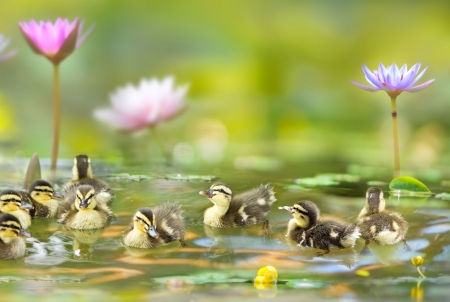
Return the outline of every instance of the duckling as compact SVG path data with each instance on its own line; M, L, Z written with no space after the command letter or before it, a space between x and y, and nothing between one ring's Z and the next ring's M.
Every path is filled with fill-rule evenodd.
M25 239L21 237L31 237L31 235L23 229L18 218L13 215L5 213L0 213L0 259L10 260L22 257L25 253L26 247Z
M218 228L229 228L257 224L263 222L263 229L264 235L268 235L268 226L269 222L266 217L270 210L271 206L276 200L273 189L269 184L263 185L235 196L233 194L231 189L225 183L213 183L209 190L200 191L199 194L207 197L214 205L206 210L204 214L204 224Z
M50 183L44 180L37 180L31 184L27 192L21 192L22 198L27 200L34 206L29 212L32 218L50 218L55 216L56 214L59 203L58 200L54 199L54 192L53 188Z
M57 215L57 220L68 228L75 229L91 229L102 228L106 226L112 217L113 215L110 209L103 203L97 201L97 194L93 186L88 185L72 186L66 193L63 200L58 208Z
M65 184L65 189L68 190L73 186L82 185L89 185L93 187L97 193L96 196L97 201L103 203L107 205L111 204L115 196L113 191L110 187L109 184L102 180L94 177L92 171L92 167L90 161L90 159L87 155L81 154L76 156L74 160L74 165L72 169L73 174L73 178L69 182Z
M357 223L361 231L362 238L365 239L365 244L361 252L362 255L369 255L371 254L368 247L369 243L372 241L381 245L392 245L402 241L404 242L404 251L412 250L405 240L405 238L408 228L407 222L402 217L399 213L385 210L385 201L383 196L383 192L381 189L372 187L367 190L366 195L366 200L365 205L359 214Z
M323 250L325 252L318 252L313 256L322 256L329 253L331 248L338 248L340 249L354 246L356 239L360 237L359 228L354 224L350 225L334 217L320 217L320 210L313 202L306 200L295 203L292 207L285 206L279 208L290 212L294 217L289 222L286 236L298 243L299 246L305 246Z
M138 248L151 248L177 240L180 242L183 247L186 246L184 239L185 232L184 225L184 220L181 208L178 203L165 203L165 204L157 206L152 209L148 208L142 208L137 210L133 216L133 220L124 232L123 239L123 243L127 246Z
M22 198L22 195L18 191L12 190L5 190L0 193L0 213L8 213L13 215L19 219L22 228L27 229L31 224L31 217L28 211L34 208L27 198Z

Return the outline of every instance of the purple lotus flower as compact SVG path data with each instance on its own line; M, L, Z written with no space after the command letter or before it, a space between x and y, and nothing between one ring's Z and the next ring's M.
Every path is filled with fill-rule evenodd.
M415 64L411 69L407 70L407 65L405 64L399 69L395 63L386 67L380 63L378 70L370 71L364 64L362 68L366 79L372 86L368 86L351 80L353 84L365 90L373 92L383 90L387 92L390 97L397 97L402 91L416 92L427 87L433 83L434 79L428 81L420 85L414 86L423 75L427 69L427 67L418 74L420 67L420 63Z
M22 33L29 45L35 53L45 56L54 64L58 64L73 52L77 48L81 45L90 32L92 31L93 27L89 28L82 36L81 34L84 23L84 20L79 22L77 17L71 24L67 19L58 18L54 24L49 21L44 22L40 20L39 25L34 19L27 23L28 22L20 22L19 25Z
M2 53L6 48L9 45L10 39L6 39L3 35L0 34L0 62L8 59L14 56L17 52L16 50L13 50L5 54L2 54Z
M112 104L112 109L108 108L94 110L94 116L98 119L108 124L117 130L128 131L134 131L154 126L175 116L181 112L184 108L184 97L187 91L187 86L174 88L174 77L167 77L160 82L155 78L148 80L143 78L137 87L129 84L124 87L118 88L116 92L110 95L110 100Z

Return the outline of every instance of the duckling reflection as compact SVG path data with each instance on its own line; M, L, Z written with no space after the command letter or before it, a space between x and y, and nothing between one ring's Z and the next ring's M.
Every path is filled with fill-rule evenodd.
M107 182L93 176L92 168L90 159L87 155L81 154L76 156L74 160L74 165L72 170L73 174L73 178L65 184L65 190L69 190L75 186L86 185L92 186L97 194L96 198L98 202L103 203L106 205L110 205L115 197L114 193L112 189Z
M96 243L99 239L105 228L95 229L76 229L64 228L68 235L73 236L73 244L74 258L80 260L90 260L94 252L94 247Z
M404 241L404 251L411 251L411 249L406 242L405 238L408 228L407 222L402 217L399 213L385 210L385 202L382 189L376 188L369 188L366 193L366 200L365 205L359 214L357 223L361 231L362 238L365 238L365 245L361 251L361 255L370 255L371 253L368 247L370 242L374 242L380 245L394 245L400 241Z
M0 213L8 213L16 217L20 222L22 228L27 229L31 224L31 217L28 211L29 210L34 208L27 198L22 198L22 195L18 191L12 190L5 190L0 193Z
M200 191L199 194L207 197L214 205L206 210L204 214L204 224L218 228L231 228L256 224L263 223L263 229L264 235L268 235L268 226L269 222L266 217L270 211L272 205L276 200L273 189L269 184L263 185L253 189L234 196L230 187L223 183L218 182L213 184L209 190Z

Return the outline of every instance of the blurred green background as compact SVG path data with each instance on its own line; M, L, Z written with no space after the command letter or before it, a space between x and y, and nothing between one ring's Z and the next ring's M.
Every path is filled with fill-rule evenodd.
M52 64L44 58L34 54L21 35L16 23L33 19L55 21L56 17L86 19L86 28L95 23L96 27L80 48L61 64L62 118L60 158L71 158L81 152L100 158L148 158L162 156L149 133L129 135L114 132L93 118L92 109L109 105L109 94L127 83L137 84L141 78L175 76L177 84L190 86L187 98L188 110L177 118L159 126L158 130L167 147L175 152L175 159L181 164L206 163L213 165L228 163L238 168L255 167L270 169L292 163L322 163L323 170L346 169L352 165L367 165L392 169L393 162L389 96L382 92L370 93L353 86L348 80L365 81L361 68L363 63L373 70L379 63L411 66L417 62L429 67L421 82L435 77L434 85L417 93L403 93L398 99L402 167L408 171L449 165L448 115L450 88L449 66L450 30L449 14L450 2L444 1L249 1L60 1L13 1L1 0L0 32L12 39L8 49L18 49L18 56L0 64L0 150L3 156L29 156L36 151L43 158L50 156L52 137Z

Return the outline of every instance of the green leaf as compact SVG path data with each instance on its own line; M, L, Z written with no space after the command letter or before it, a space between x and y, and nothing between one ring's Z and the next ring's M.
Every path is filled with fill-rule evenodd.
M443 192L443 193L436 194L435 197L443 200L450 200L450 193Z
M403 176L393 179L390 184L389 187L391 191L390 193L394 195L401 196L428 196L433 194L428 188L427 186L420 181L412 177L406 176Z

